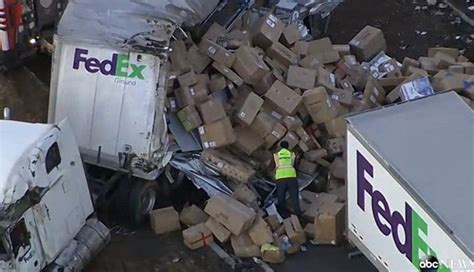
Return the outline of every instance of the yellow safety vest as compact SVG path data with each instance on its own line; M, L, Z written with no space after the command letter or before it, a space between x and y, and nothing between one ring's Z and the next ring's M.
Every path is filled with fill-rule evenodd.
M279 164L276 169L275 178L277 180L287 178L296 178L297 176L296 171L293 165L292 152L286 149L282 148L277 154Z

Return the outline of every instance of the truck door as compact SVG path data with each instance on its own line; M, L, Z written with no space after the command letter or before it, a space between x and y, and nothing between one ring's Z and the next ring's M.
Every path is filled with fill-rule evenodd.
M29 212L25 213L24 217L17 222L10 230L9 235L16 271L20 272L24 271L29 272L41 271L44 264L41 257L42 253L35 228L35 224L31 214L31 209Z

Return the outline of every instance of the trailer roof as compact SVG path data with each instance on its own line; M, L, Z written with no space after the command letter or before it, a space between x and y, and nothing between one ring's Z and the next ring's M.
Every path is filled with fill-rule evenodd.
M392 169L404 180L400 181L417 195L419 200L447 226L464 246L469 250L471 255L474 251L474 215L472 211L474 204L474 111L454 92L449 92L368 112L347 118L350 125L355 131L382 159L381 163Z
M85 41L98 45L123 48L127 45L131 48L142 47L154 47L159 44L163 46L167 45L176 27L183 24L192 25L200 23L217 7L219 0L99 0L70 0L66 9L58 25L57 34L62 40Z

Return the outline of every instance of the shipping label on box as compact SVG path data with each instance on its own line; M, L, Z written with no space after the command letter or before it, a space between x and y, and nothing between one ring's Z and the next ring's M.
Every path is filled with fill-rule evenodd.
M416 79L412 81L405 83L401 85L400 93L402 101L406 101L415 99L420 98L434 94L434 91L429 80L426 76L424 76Z

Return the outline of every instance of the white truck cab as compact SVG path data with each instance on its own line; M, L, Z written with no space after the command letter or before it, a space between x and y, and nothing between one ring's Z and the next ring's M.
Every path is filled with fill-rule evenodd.
M91 217L94 211L81 159L71 127L64 121L57 126L48 124L34 124L5 120L0 121L0 271L40 271L47 267L52 269L69 267L73 271L78 271L111 239L108 229L97 220ZM84 249L89 252L84 254Z

